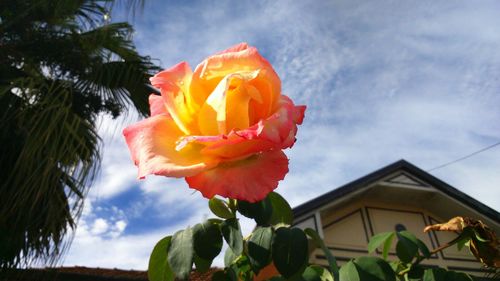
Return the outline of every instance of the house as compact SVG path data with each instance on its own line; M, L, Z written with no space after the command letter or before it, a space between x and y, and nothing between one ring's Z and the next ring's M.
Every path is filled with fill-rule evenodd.
M445 222L457 215L479 219L492 228L496 233L500 233L500 213L406 161L400 160L294 208L295 226L303 228L315 228L338 260L340 265L353 258L368 255L367 246L370 237L381 232L408 230L413 233L427 245L429 249L434 249L458 236L452 232L434 232L424 233L423 229L427 225ZM484 276L489 272L465 249L459 251L455 245L433 255L431 259L422 264L429 266L438 266L479 276ZM311 263L326 264L326 259L320 250L316 250L310 259ZM395 240L390 256L395 257Z

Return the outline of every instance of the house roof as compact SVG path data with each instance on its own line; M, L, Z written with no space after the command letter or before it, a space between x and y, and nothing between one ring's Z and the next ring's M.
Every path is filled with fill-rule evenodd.
M342 186L304 203L294 208L293 210L295 217L299 217L335 200L354 192L368 188L370 184L382 179L398 171L404 171L409 173L432 185L433 187L459 202L476 210L496 222L500 223L500 213L482 203L430 174L403 159L398 161Z
M44 268L18 269L5 270L0 277L0 280L11 281L95 281L148 281L147 271L129 270L102 268L94 268L78 266L73 267ZM213 273L221 269L216 268L212 268L204 273L199 273L195 271L191 272L188 280L197 281L201 281L210 280Z

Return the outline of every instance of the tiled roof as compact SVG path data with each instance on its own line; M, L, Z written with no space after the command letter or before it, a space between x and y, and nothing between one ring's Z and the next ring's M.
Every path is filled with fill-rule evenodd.
M84 275L105 277L106 278L121 279L125 279L130 280L128 279L141 280L147 280L147 271L129 270L125 270L114 268L115 269L103 268L94 268L78 266L73 267L69 267L51 268L45 270L53 270L59 273L67 273Z
M146 271L131 270L100 268L95 268L76 266L74 267L60 267L56 268L30 269L18 269L5 271L1 273L0 278L1 281L148 281L147 275ZM210 270L204 273L198 273L193 271L190 276L189 280L196 281L206 281L211 280L212 274L221 269L215 268L211 268Z

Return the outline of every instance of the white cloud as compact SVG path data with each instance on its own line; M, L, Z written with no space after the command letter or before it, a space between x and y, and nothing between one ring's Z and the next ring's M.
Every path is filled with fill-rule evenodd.
M107 231L109 227L109 226L106 220L102 218L99 218L95 220L90 231L93 235L98 235L103 233Z
M132 269L132 268L146 270L149 256L156 242L160 240L169 231L173 231L173 229L162 230L140 235L116 236L112 238L106 238L92 234L86 231L85 227L79 225L75 238L70 250L66 256L63 262L65 266L75 266L102 267Z
M90 226L87 222L89 217L82 217L76 231L72 246L64 258L63 263L66 266L84 265L90 267L114 267L128 269L138 269L143 270L147 269L147 265L150 254L154 246L159 240L165 236L174 234L177 231L201 222L209 215L209 209L205 206L208 201L199 198L193 199L190 204L185 204L181 198L177 199L184 204L178 208L184 208L184 210L178 210L171 207L175 205L164 205L158 208L167 213L178 214L182 211L190 215L184 220L180 221L168 216L170 223L168 227L160 226L155 230L139 234L122 234L128 223L124 220L118 220L113 225L101 218L96 219ZM242 229L244 233L248 234L253 227L252 223L248 219L242 218ZM223 266L223 252L220 257L214 262L214 265ZM165 204L162 198L154 203L160 205Z
M137 115L132 114L123 118L113 119L108 116L100 116L100 123L99 134L103 139L104 145L102 151L102 161L101 165L100 176L92 186L89 196L92 200L101 199L108 199L126 191L134 186L137 175L137 171L130 156L124 139L121 132L126 125L138 120Z
M273 64L282 79L283 91L297 102L308 105L305 122L299 129L298 142L287 154L290 158L290 172L277 190L296 205L402 158L406 159L425 170L457 158L500 140L500 94L500 36L496 29L500 22L495 12L499 7L498 2L442 1L399 2L395 1L280 1L247 4L228 1L198 2L194 10L191 4L164 4L159 1L146 3L145 15L137 21L137 41L141 52L161 59L164 68L186 59L194 66L208 55L242 41L256 45ZM124 121L104 118L102 127L105 143L101 177L92 189L72 247L64 264L144 269L153 244L163 236L199 222L210 213L200 194L189 189L183 180L151 176L142 181L136 180L137 171L131 161L120 130L138 117L132 115ZM500 181L500 146L474 157L431 173L495 209L500 209L500 192L496 184ZM109 228L100 234L92 232L93 223L100 218L96 208L132 188L139 188L141 194L137 201L110 212L114 217L103 217ZM135 228L127 219L148 216L144 212L152 207L168 226L159 226L157 230L131 235L123 231ZM247 234L254 225L245 219L242 224Z
M121 233L122 232L124 231L127 225L126 221L122 220L120 220L116 222L115 225L116 230Z

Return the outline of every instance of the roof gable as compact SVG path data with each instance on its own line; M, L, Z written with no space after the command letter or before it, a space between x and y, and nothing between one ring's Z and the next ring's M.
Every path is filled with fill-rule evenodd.
M357 192L362 192L370 187L370 185L379 181L384 180L384 183L396 185L403 188L424 189L435 188L450 197L482 214L495 222L500 223L500 213L473 198L412 164L404 160L400 160L396 162L380 169L340 187L302 204L293 209L295 217L300 217L332 202ZM392 177L385 179L392 175Z
M386 180L386 182L391 183L403 185L417 186L420 187L430 187L427 183L423 182L416 178L404 172L401 172L401 173Z

